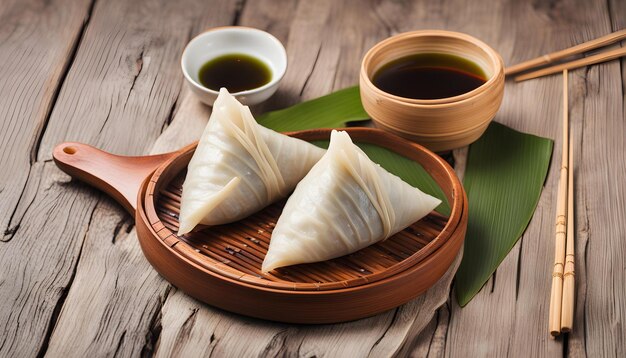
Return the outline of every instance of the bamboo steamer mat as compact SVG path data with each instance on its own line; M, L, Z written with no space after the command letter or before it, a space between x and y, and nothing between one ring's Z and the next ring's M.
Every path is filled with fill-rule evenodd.
M285 200L273 205L245 219L232 224L205 228L182 236L177 236L180 199L185 172L182 172L163 188L159 188L154 208L163 228L159 223L160 232L179 240L214 264L206 267L219 274L230 275L235 270L237 275L246 274L238 278L260 286L299 290L326 290L356 286L385 278L403 269L409 264L408 258L417 254L415 261L425 258L425 252L419 251L433 241L445 226L448 219L434 212L389 239L343 257L318 263L297 265L274 270L267 274L261 273L261 265L268 249L272 231L282 211Z
M260 268L275 224L284 204L283 200L243 220L227 225L200 228L180 237L176 235L181 191L188 163L195 149L195 144L171 154L154 157L134 157L135 162L142 159L148 164L143 170L133 170L133 165L124 162L124 157L108 155L108 163L118 160L119 172L133 172L134 179L122 180L112 164L105 172L96 165L107 165L91 158L88 162L94 169L77 171L84 163L68 163L77 153L67 154L63 143L55 149L55 161L63 170L104 190L122 203L131 196L129 186L139 183L134 193L138 192L135 215L139 241L147 259L160 274L177 287L202 301L227 310L264 319L296 323L323 323L340 322L369 316L398 306L422 293L436 282L447 270L456 256L464 238L467 222L467 201L461 185L453 171L443 159L417 145L380 130L365 128L349 128L348 131L355 142L366 142L387 148L421 164L442 188L452 209L449 219L434 212L387 240L346 256L325 262L291 266L262 274ZM331 129L296 132L288 134L309 141L329 139ZM121 182L127 183L125 189L120 190ZM145 173L149 166L156 171Z

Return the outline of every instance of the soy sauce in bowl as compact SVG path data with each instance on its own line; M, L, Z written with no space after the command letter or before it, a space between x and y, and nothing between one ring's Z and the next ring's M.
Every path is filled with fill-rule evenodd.
M457 96L476 89L486 82L486 76L482 69L475 63L459 56L441 53L420 53L397 59L386 64L375 73L372 80L373 84L381 90L390 94L401 97L424 100L439 99Z
M249 90L261 87L270 82L272 78L272 73L268 65L261 60L249 55L243 54L230 54L223 55L208 61L199 69L198 78L200 83L204 86L212 90L219 91L221 87L225 87L232 93Z

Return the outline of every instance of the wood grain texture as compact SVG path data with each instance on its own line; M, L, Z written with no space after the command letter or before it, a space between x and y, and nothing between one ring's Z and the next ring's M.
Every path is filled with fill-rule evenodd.
M125 154L145 152L171 120L182 85L182 79L179 75L179 57L185 44L194 35L207 27L227 24L235 15L235 4L226 1L213 4L211 11L207 11L200 1L166 2L148 1L130 3L123 1L98 3L94 13L94 19L87 31L85 40L95 45L79 49L75 74L71 71L63 91L52 118L59 118L58 131L49 131L42 145L42 152L57 140L56 136L84 141L105 147L108 142L112 151ZM150 266L142 255L131 219L116 206L108 202L97 207L93 214L92 225L85 238L84 245L76 276L51 337L47 353L51 356L73 355L80 356L94 356L111 355L134 356L151 354L158 339L160 328L160 310L171 288ZM101 67L93 66L93 59L103 56L106 60ZM73 97L87 88L92 95L81 98ZM90 112L91 123L82 119ZM80 129L86 125L90 130ZM91 317L87 321L80 317Z
M257 112L289 105L356 83L361 56L376 42L398 32L428 28L468 32L498 50L508 65L626 28L626 6L622 0L494 1L429 0L421 1L183 1L181 5L157 0L95 2L53 2L4 2L0 10L0 119L3 170L0 174L0 223L6 228L0 252L0 356L66 355L249 356L337 356L341 355L404 356L480 356L484 355L583 356L624 356L626 303L626 224L625 186L626 160L624 153L626 101L624 59L571 72L570 111L576 154L577 304L573 331L567 339L548 339L547 313L552 245L559 149L555 150L554 161L538 209L526 233L481 292L462 310L449 296L450 274L424 296L396 310L365 320L339 325L313 327L275 324L241 317L198 303L162 280L143 259L129 218L117 204L79 183L71 182L50 163L51 148L59 141L77 140L124 155L158 153L176 149L198 137L210 113L183 89L177 59L187 39L205 27L235 23L267 29L287 45L290 67L278 93L267 103L253 109ZM560 80L556 77L506 85L504 101L496 120L519 130L558 139Z
M81 37L84 23L89 19L90 1L76 1L63 5L61 1L4 1L0 7L0 140L0 222L3 233L0 240L0 308L0 356L35 356L46 343L50 320L57 310L57 302L64 296L64 288L71 282L72 266L66 263L76 260L80 253L80 242L58 240L52 246L57 249L50 253L44 244L37 244L36 239L50 235L59 236L79 236L90 216L90 210L86 207L95 203L97 197L79 198L84 187L68 193L61 189L64 183L54 168L35 161L37 150L59 87L74 56L74 50ZM80 204L72 215L55 209L57 199L69 206ZM44 229L44 220L56 221L58 225ZM46 204L36 199L43 196L49 199ZM38 260L28 260L25 256L38 257ZM41 225L30 225L31 221L39 221Z
M626 356L626 332L624 326L626 319L626 239L626 227L623 223L626 216L626 181L614 179L626 175L626 158L623 147L626 137L625 63L623 59L577 71L579 82L576 88L581 92L579 98L581 102L571 114L578 116L577 125L574 130L580 144L574 155L578 160L575 170L576 180L576 210L577 216L576 229L578 236L577 248L584 258L580 265L576 262L576 273L583 272L586 279L578 290L578 310L582 315L577 315L574 325L584 336L584 344L577 343L576 348L584 348L584 353L590 356ZM618 2L608 2L608 8L612 11L603 13L602 31L606 32L626 27L626 6ZM585 297L581 299L580 290L584 289Z
M80 40L84 22L88 21L90 12L90 0L71 2L61 9L63 1L53 1L49 2L9 0L3 2L0 8L0 87L0 140L2 147L0 154L0 164L5 170L0 171L0 226L3 232L0 241L9 241L19 227L26 209L32 199L32 192L26 192L26 183L29 178L38 148L40 139L45 129L59 87L74 55L74 49Z
M578 71L580 78L577 87L581 92L576 114L579 119L574 130L581 143L578 151L574 154L578 162L575 170L576 205L577 259L584 257L582 262L576 262L578 293L574 331L569 348L576 356L626 356L626 332L624 326L626 319L626 239L626 226L623 221L626 216L626 181L615 179L626 174L626 157L622 146L626 139L626 60L617 61ZM607 32L626 28L626 4L622 1L607 1L607 11L602 14L602 30Z
M46 90L19 90L26 80L8 88L2 100L34 113L16 113L1 124L28 128L3 131L8 137L3 144L3 153L14 153L11 160L33 161L31 169L10 169L15 173L27 173L28 180L14 219L27 220L28 225L21 225L0 251L0 296L5 304L0 305L0 356L33 356L47 351L76 355L113 353L119 341L120 350L128 355L150 349L151 313L158 312L159 300L169 288L167 284L151 285L158 277L140 255L129 255L117 245L126 235L127 216L108 200L98 206L99 194L81 184L70 184L49 159L51 146L64 139L73 138L102 146L103 142L119 153L144 153L168 122L182 83L178 70L178 55L191 35L210 25L228 23L234 15L234 4L216 4L210 12L198 7L201 2L190 1L177 7L167 2L150 1L131 3L118 1L97 3L83 32L80 25L89 15L89 5L75 2L9 6L5 17L18 36L14 41L9 33L3 46L16 46L1 50L2 55L23 58L7 69L22 79L31 79ZM138 307L136 316L110 312L116 300L100 293L104 291L122 301L127 298L131 301L115 307ZM65 62L72 60L72 66L63 81L58 98L52 98ZM38 130L42 129L47 118L46 105L56 100L40 147ZM67 293L75 278L79 285L76 292L90 292L87 297ZM117 281L111 272L130 272L125 280ZM12 176L9 185L21 185L22 179ZM16 210L3 206L1 215L9 215ZM71 50L82 32L81 40L74 55ZM83 262L81 274L77 276L77 264ZM13 141L23 148L5 146ZM115 287L128 287L126 295ZM135 274L141 263L145 265L140 274ZM138 245L132 238L126 245ZM26 64L21 75L17 68ZM21 38L22 44L10 45ZM144 283L147 291L138 290ZM87 261L79 260L83 252ZM21 104L26 99L36 102ZM66 300L71 303L63 309Z
M496 120L520 130L556 139L551 170L537 210L525 234L478 296L464 310L453 304L446 353L452 356L463 354L527 354L533 356L559 356L568 351L575 355L603 355L612 350L616 353L621 345L615 340L621 335L601 330L609 336L591 338L583 315L578 314L570 340L548 338L547 326L550 280L551 261L554 250L552 238L556 203L556 188L559 174L560 140L559 132L561 79L557 76L531 81L527 84L507 86L505 100ZM607 4L599 2L558 2L552 7L542 3L510 2L504 8L505 13L515 13L516 18L511 35L515 40L514 51L502 53L506 63L514 63L549 51L567 47L611 32ZM574 147L583 150L583 157L588 152L600 151L595 158L580 159L581 166L594 165L594 173L577 171L577 215L578 245L576 269L580 307L607 315L610 311L595 303L591 304L579 295L587 291L586 283L604 281L603 277L617 275L615 282L623 278L623 271L615 270L609 274L607 252L602 256L607 269L591 280L584 269L593 267L586 260L594 255L583 245L589 237L591 222L587 217L589 212L588 203L581 195L581 190L593 190L594 196L593 203L604 203L593 209L592 213L623 211L623 206L602 189L622 184L594 183L589 180L605 181L610 177L609 166L616 170L623 167L623 153L607 150L614 145L604 141L623 141L624 132L617 127L612 133L590 134L574 130ZM603 103L620 102L619 98L608 91L619 83L617 62L575 71L571 74L570 112L573 128L582 125L603 128L623 122L623 113L607 112ZM605 231L595 242L600 246L625 246L616 236ZM598 298L614 300L618 307L623 299L605 292L597 293ZM608 329L611 320L622 321L621 317L605 317L599 326ZM602 232L612 225L597 220L595 230ZM587 73L601 72L604 78L590 78ZM596 92L593 99L588 91L580 91L585 87L592 87ZM620 249L611 253L615 259L620 257ZM588 343L592 341L599 345L592 350ZM586 338L576 339L577 334L583 334ZM479 316L482 324L475 324Z

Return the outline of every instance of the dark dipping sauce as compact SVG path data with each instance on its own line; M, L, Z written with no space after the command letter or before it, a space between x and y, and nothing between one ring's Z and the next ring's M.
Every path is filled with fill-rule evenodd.
M210 89L218 91L224 86L229 92L234 93L254 89L262 86L270 82L272 75L270 68L262 61L254 57L243 54L228 54L213 59L204 64L199 71L199 80L202 85Z
M400 58L385 65L376 72L373 77L373 84L382 91L401 97L426 100L446 98L461 95L477 88L486 82L486 76L481 68L473 62L458 56L439 53L422 53Z

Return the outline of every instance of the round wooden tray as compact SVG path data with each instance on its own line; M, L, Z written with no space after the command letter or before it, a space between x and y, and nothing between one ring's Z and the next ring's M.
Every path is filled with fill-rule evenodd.
M192 296L212 305L231 311L259 318L292 323L332 323L362 318L396 307L419 295L434 284L447 270L456 256L464 238L467 224L467 201L460 182L448 164L436 155L420 146L379 130L366 128L346 128L355 142L366 142L387 148L421 164L441 187L451 206L451 216L446 218L434 212L391 238L350 255L324 262L286 267L263 274L260 269L273 229L285 202L277 203L243 220L227 225L202 228L181 237L176 236L181 189L188 163L195 149L195 143L175 153L146 157L118 157L78 143L64 143L55 148L54 159L63 170L102 189L114 197L130 210L134 209L139 240L145 256L157 271L170 282ZM330 129L288 133L308 141L329 139Z

